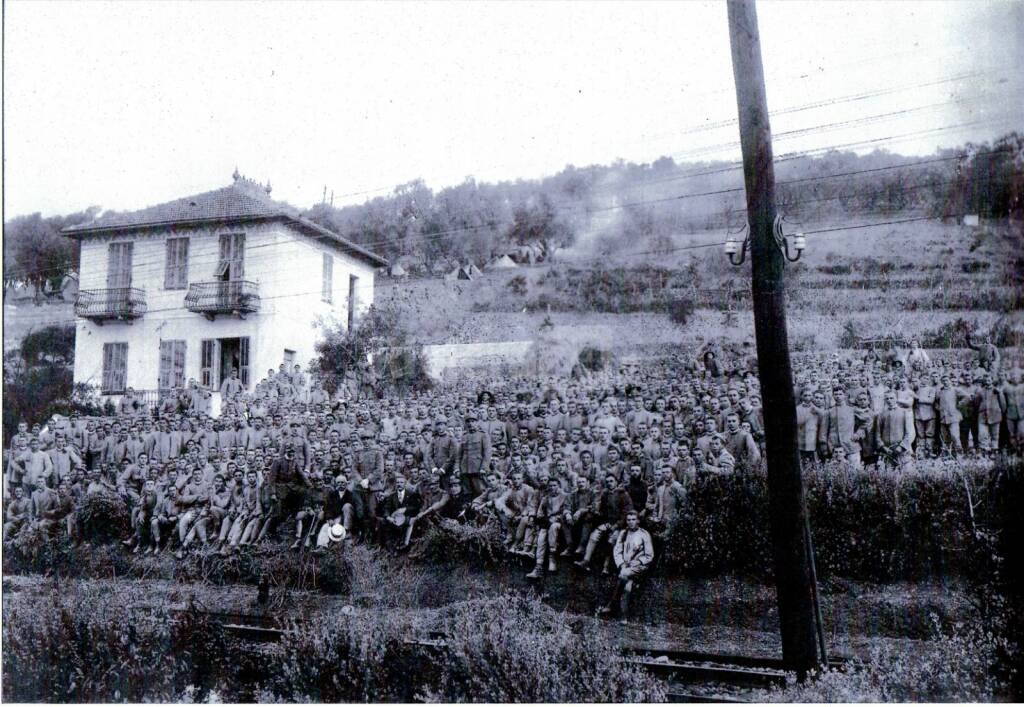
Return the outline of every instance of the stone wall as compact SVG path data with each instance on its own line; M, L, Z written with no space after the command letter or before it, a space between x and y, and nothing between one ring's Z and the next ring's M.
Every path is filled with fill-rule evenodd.
M467 344L451 344L429 345L423 347L423 354L426 360L428 374L434 378L442 378L446 371L474 368L499 368L503 366L519 366L525 362L533 341L505 341Z

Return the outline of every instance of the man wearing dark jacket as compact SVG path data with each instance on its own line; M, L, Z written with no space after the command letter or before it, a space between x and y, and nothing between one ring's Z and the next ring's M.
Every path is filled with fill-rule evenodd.
M408 520L418 514L421 506L421 498L418 493L409 488L405 477L398 474L395 478L395 488L393 492L385 497L378 507L378 513L382 521L381 525L386 540L392 544L396 544L403 541Z
M430 464L443 470L448 478L454 472L459 459L459 446L455 439L448 432L445 420L439 419L435 421L433 437L429 447Z
M606 474L604 487L596 497L594 513L594 521L597 525L590 535L583 559L575 563L581 568L589 572L591 559L599 542L606 538L624 523L626 513L633 510L632 499L624 487L620 485L614 474Z
M269 486L270 494L270 500L274 507L276 519L274 526L281 520L298 512L305 501L307 484L300 465L295 458L295 448L289 447L284 450L284 456L275 460L270 467L265 483Z
M466 420L466 425L470 431L464 436L459 454L460 462L460 468L465 485L469 488L472 496L479 496L486 488L483 478L483 474L489 466L491 455L491 444L490 437L480 430L475 413L468 413Z

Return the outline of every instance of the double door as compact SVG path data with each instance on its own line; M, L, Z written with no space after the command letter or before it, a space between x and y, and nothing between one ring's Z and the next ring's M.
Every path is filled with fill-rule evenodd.
M201 341L201 358L200 385L208 389L219 390L223 381L227 379L233 370L238 372L243 388L248 390L250 383L250 337L245 337L231 338L205 339Z

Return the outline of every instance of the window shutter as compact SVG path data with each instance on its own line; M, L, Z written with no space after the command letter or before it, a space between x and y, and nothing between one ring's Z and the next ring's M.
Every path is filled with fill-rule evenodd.
M101 386L103 392L112 391L112 382L113 364L112 366L113 351L112 344L106 343L103 347L102 381Z
M127 347L127 343L119 343L115 345L115 378L114 382L116 391L122 392L126 389Z
M248 390L250 378L250 367L249 363L250 355L250 341L249 337L240 337L239 356L240 379L244 389Z
M327 303L333 303L333 258L330 254L324 253L323 256L322 295L322 300Z
M108 289L127 288L131 286L132 266L132 242L115 242L108 245L108 261L107 284Z
M240 280L244 279L244 258L245 234L235 234L233 240L233 247L231 273L231 280Z
M166 253L165 282L164 289L182 289L188 286L188 262L189 238L174 238L167 240Z
M215 277L220 278L226 274L231 281L244 279L244 256L245 234L220 234L220 257Z
M201 341L201 360L200 385L206 388L210 388L213 386L214 374L214 362L216 355L216 340L210 339Z
M102 385L102 391L106 393L123 393L126 387L127 343L104 343L103 356Z
M185 368L187 345L187 341L177 341L173 354L172 370L173 372L172 385L177 388L184 387L185 381Z
M159 390L163 391L170 388L171 373L173 354L173 347L175 342L169 341L160 341L159 348L159 365L158 386Z

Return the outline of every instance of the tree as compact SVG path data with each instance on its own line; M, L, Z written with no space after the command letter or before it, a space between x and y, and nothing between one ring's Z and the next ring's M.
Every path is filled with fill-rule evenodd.
M6 352L3 359L3 435L5 448L21 422L44 424L54 413L66 414L76 411L86 414L98 414L93 393L86 384L73 384L74 338L74 327L50 326L27 335L18 348Z
M542 247L546 256L550 258L556 249L571 246L576 239L576 232L567 219L555 205L550 196L545 193L535 193L513 210L513 222L508 235L510 241L522 245L538 242Z
M431 384L422 354L422 348L408 341L407 331L400 321L399 312L395 305L383 306L371 305L359 320L357 326L350 330L336 320L321 323L323 337L315 346L316 356L311 367L313 375L319 378L329 392L334 393L346 380L356 376L366 380L368 359L373 358L372 372L378 383L398 392L428 389Z
M4 224L4 288L16 282L23 282L34 286L37 292L42 292L48 279L58 284L68 272L78 268L79 248L78 242L61 234L61 230L68 226L92 220L99 211L99 207L91 207L83 211L68 215L44 218L38 213L15 217Z
M25 366L30 367L45 363L72 366L74 361L75 343L75 326L50 325L41 329L29 332L22 341L20 347L20 354Z

